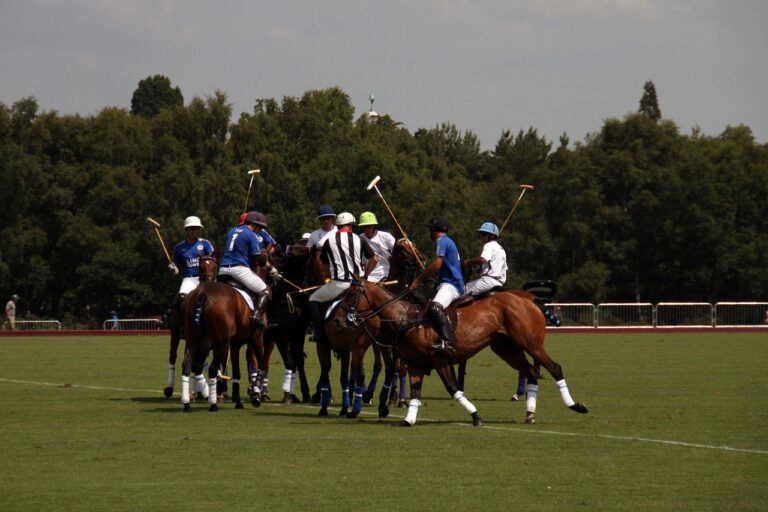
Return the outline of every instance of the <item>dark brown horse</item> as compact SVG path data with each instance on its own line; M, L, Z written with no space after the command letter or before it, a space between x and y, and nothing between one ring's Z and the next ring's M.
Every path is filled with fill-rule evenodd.
M173 394L175 378L175 366L177 358L178 347L182 338L182 329L184 321L184 313L187 295L183 295L177 299L173 305L171 306L167 315L167 321L170 334L169 366L168 381L166 388L164 388L164 394L166 398L170 398ZM200 273L199 279L201 283L206 282L215 281L216 277L216 261L214 256L201 256L199 261ZM208 397L208 389L203 377L197 382L195 391L200 393L204 398Z
M340 355L342 366L342 407L339 415L345 415L349 418L356 418L362 410L363 396L366 390L363 362L366 351L380 336L381 320L372 315L365 322L357 325L338 320L336 314L326 319L325 330L329 343L318 342L317 349L321 367L321 381L328 384L328 373L331 367L331 350ZM423 256L408 239L401 239L396 242L390 261L390 271L386 281L396 282L392 289L396 292L403 290L412 282L416 272L419 268L416 258L423 260ZM385 380L379 397L378 414L382 419L389 414L388 400L394 377L396 367L388 334L384 334L384 343L380 346L385 368ZM321 404L320 415L327 415L327 397ZM354 389L354 400L349 400L349 388ZM347 360L350 365L349 378L347 379Z
M525 372L529 380L528 389L526 423L534 423L538 380L538 376L526 357L526 353L547 369L554 379L566 406L579 413L587 413L585 404L574 402L568 390L560 365L552 360L544 349L545 325L544 315L529 297L507 292L496 293L462 308L450 307L448 313L457 317L454 338L455 352L449 355L433 347L438 341L435 330L422 324L423 312L420 307L410 303L377 286L367 283L351 286L342 299L343 307L334 315L337 320L350 320L358 324L379 316L383 326L395 336L396 348L408 365L411 389L411 399L406 418L395 425L410 426L415 423L420 405L421 391L424 374L435 369L449 394L471 414L475 427L483 424L474 405L458 389L450 366L467 360L488 346L502 359L515 369Z
M262 375L260 367L263 363L263 341L264 327L257 327L252 318L252 312L243 296L232 285L216 282L209 282L201 284L187 296L184 319L186 346L182 380L182 401L185 411L189 411L189 377L192 372L196 376L202 374L204 362L210 352L214 354L208 369L209 402L211 411L218 410L217 404L216 387L219 377L224 371L230 357L232 362L232 400L237 408L242 408L240 397L240 371L239 356L240 348L245 344L248 348L247 354L250 371L251 403L258 408L261 402L261 391Z

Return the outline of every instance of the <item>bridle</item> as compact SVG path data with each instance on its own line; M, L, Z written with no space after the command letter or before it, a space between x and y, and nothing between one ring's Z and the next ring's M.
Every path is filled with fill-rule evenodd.
M373 333L368 329L368 320L377 316L389 305L399 301L411 293L410 287L405 288L403 291L391 297L386 301L378 306L373 307L361 313L358 309L360 298L364 296L369 305L372 303L365 289L365 284L361 282L353 282L345 294L344 298L340 303L338 307L346 312L345 319L347 322L357 327L362 327L368 336L379 346L389 347L391 345L381 343ZM395 319L389 320L380 317L381 322L397 323L401 321ZM406 330L410 327L406 326Z

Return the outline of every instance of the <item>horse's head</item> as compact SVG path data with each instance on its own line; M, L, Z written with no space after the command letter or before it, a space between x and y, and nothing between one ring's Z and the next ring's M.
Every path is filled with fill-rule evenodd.
M200 282L210 282L216 280L216 273L217 267L215 258L211 255L205 255L199 257L200 275Z
M411 284L416 274L423 266L426 259L413 242L406 238L401 238L395 243L390 260L390 270L389 279L397 279L401 286L406 286Z
M340 302L332 317L333 322L337 329L341 329L354 327L358 327L366 321L366 312L370 311L371 307L366 290L364 282L355 280L345 292L341 295Z

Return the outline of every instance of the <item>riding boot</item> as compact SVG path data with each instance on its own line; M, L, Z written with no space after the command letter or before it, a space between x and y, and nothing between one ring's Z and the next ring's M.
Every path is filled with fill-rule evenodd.
M324 339L324 320L323 304L315 301L309 301L309 309L310 317L314 326L313 341L317 342Z
M436 331L441 342L433 346L448 353L454 352L453 341L453 335L449 320L441 304L433 302L428 305L427 311L428 317Z
M266 327L265 314L266 316L266 308L271 295L269 289L259 294L254 302L254 309L253 318L258 326L262 327Z

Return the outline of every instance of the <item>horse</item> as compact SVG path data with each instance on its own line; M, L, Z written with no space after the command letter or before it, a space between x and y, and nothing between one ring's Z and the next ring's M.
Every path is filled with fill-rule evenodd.
M164 396L170 399L173 393L175 378L175 365L177 358L178 347L183 336L182 331L184 314L187 295L183 296L170 307L167 317L167 322L170 333L169 368L167 385L164 389ZM200 283L208 282L216 280L216 261L214 257L209 255L204 255L199 258L200 275L199 277ZM202 398L208 398L208 389L204 379L195 382L195 391L201 394Z
M362 410L363 396L366 391L363 363L365 353L378 337L380 329L380 319L371 316L364 324L351 325L346 322L338 322L334 314L327 317L324 328L327 340L317 342L317 351L321 367L321 383L328 387L329 381L328 375L331 367L331 350L339 354L342 362L341 380L342 388L342 407L339 414L352 419L357 417ZM396 242L390 261L390 271L386 281L396 281L394 290L399 291L406 288L413 280L417 270L416 257L423 262L424 257L408 239L402 238ZM388 399L394 378L396 365L392 353L385 343L382 353L385 365L385 381L379 396L378 414L381 419L389 415ZM326 416L329 403L329 393L323 393L319 415ZM350 402L349 395L350 386L354 389L354 400ZM380 286L371 282L371 286Z
M307 261L306 255L291 251L290 253L274 258L273 264L279 269L283 278L274 285L267 316L275 321L267 330L264 337L264 384L262 388L262 399L268 401L268 380L269 361L273 349L276 345L284 362L283 396L281 403L285 405L295 403L299 401L295 394L296 377L298 378L303 402L310 402L310 393L304 366L304 347L307 330L310 321L306 294L298 294L295 283L304 281Z
M209 373L209 411L218 411L216 389L219 376L224 371L230 356L232 363L232 401L237 409L243 408L240 398L240 375L239 352L243 344L249 349L246 353L248 359L252 406L259 407L261 403L261 388L263 376L260 368L263 364L263 338L265 327L256 325L252 318L252 311L242 294L233 286L220 282L206 282L201 284L186 297L184 328L187 342L182 375L182 402L185 412L190 412L189 397L189 376L192 371L196 377L202 374L204 362L209 352L213 351L213 357L208 369Z
M526 359L526 353L543 366L553 377L566 406L579 413L588 413L587 406L573 400L568 389L561 366L550 358L543 346L546 328L544 315L526 292L499 292L463 307L451 306L448 311L454 325L454 351L450 355L435 347L438 340L435 329L422 326L423 309L402 299L409 290L396 295L370 283L354 283L344 294L334 318L337 322L350 322L359 326L377 316L395 338L395 347L407 363L411 389L411 398L406 417L394 425L407 427L415 424L421 401L421 391L424 375L434 368L450 396L465 408L472 418L473 427L484 425L476 408L457 387L451 365L464 362L489 345L492 351L513 368L525 372L528 379L526 424L534 424L538 384L538 378L533 365Z

